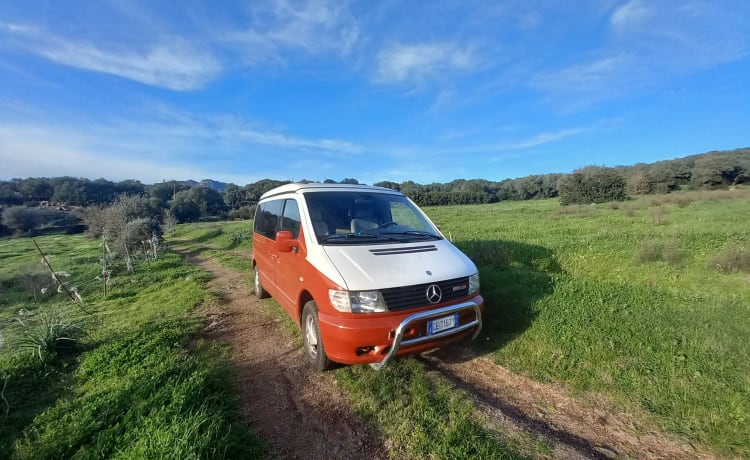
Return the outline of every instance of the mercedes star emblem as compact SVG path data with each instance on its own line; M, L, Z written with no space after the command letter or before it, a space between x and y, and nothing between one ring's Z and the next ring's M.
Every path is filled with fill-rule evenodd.
M431 284L426 290L426 297L428 301L432 304L436 304L440 302L442 298L442 293L440 287L435 284Z

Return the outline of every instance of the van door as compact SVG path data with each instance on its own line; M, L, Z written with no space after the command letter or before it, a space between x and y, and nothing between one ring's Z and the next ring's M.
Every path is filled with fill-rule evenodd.
M276 267L276 280L279 293L277 300L293 319L299 321L298 314L297 301L302 285L301 279L303 272L303 264L307 263L304 251L304 246L301 241L296 250L288 252L277 252ZM280 223L279 231L291 231L294 239L298 239L300 235L301 220L299 206L295 199L285 199Z
M271 296L276 297L278 292L275 275L277 262L277 255L275 245L275 240L281 214L283 204L283 200L273 200L259 204L256 214L254 224L253 254L263 287Z

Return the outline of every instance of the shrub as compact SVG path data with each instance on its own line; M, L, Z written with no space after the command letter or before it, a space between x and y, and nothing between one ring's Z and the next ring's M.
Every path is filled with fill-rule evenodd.
M651 241L647 241L642 244L638 251L636 256L636 260L641 263L657 261L660 257L660 249L659 245Z
M230 236L230 242L233 247L240 244L244 241L248 240L252 237L252 233L248 230L241 230L233 232Z
M712 257L709 261L709 266L728 274L737 272L739 271L750 272L750 250L744 247L739 246L735 243L731 243L726 248L722 254Z
M85 235L93 239L99 239L104 233L104 227L106 208L98 207L88 207L83 209L80 213L81 219L86 227Z
M668 223L666 217L668 213L667 209L663 207L657 207L652 210L653 223L656 226L666 225Z
M627 199L625 179L616 171L612 168L596 167L592 166L574 172L560 180L560 201L561 205L601 203L616 201L623 201Z
M177 220L174 214L168 209L165 209L163 218L164 230L165 232L170 233L174 230L177 224Z
M112 243L112 250L121 255L140 247L140 242L150 238L154 231L159 233L160 229L156 215L160 217L161 211L154 207L152 202L149 198L139 195L121 195L107 208L89 208L83 212L83 219L87 226L87 235L93 238L99 238L104 237L107 241Z
M234 209L229 212L229 218L236 219L249 220L254 218L256 207L256 205L244 205L238 209Z
M677 241L671 241L666 243L663 249L663 253L664 261L671 265L678 265L682 263L683 259L683 255L681 250Z
M21 206L17 206L5 209L2 216L3 224L10 229L18 234L31 233L34 231L52 227L58 227L64 228L77 225L79 220L72 214L66 211L47 208L29 208Z
M148 240L151 236L153 232L151 219L147 218L139 218L127 222L115 241L114 240L115 247L122 251L127 247L129 249L139 247L141 246L141 241Z
M83 329L78 325L66 319L59 308L54 308L33 315L26 310L20 310L17 320L21 325L20 337L16 343L17 348L28 351L39 358L42 362L46 362L57 355L59 351L65 348L71 348L77 344L80 337L83 333Z

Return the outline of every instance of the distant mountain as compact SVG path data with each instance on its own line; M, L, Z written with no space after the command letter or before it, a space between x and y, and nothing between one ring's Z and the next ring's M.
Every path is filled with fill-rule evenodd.
M199 182L192 180L179 181L178 183L184 185L191 187L197 186L201 186L218 191L218 192L223 193L226 189L228 184L223 182L217 181L210 179L204 179Z

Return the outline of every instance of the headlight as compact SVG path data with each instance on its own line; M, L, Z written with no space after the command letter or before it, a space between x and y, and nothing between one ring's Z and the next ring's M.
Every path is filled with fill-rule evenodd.
M329 296L331 303L335 309L342 312L363 313L367 313L384 312L388 310L382 294L378 291L342 291L329 289Z
M479 274L477 273L472 275L469 278L469 288L468 295L473 295L479 293L480 287L480 285Z

